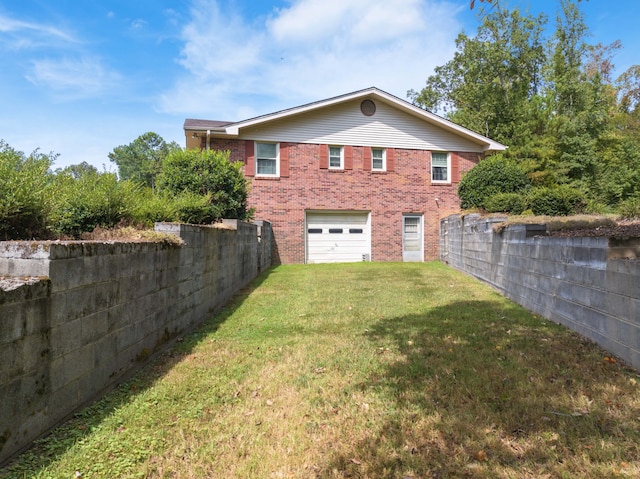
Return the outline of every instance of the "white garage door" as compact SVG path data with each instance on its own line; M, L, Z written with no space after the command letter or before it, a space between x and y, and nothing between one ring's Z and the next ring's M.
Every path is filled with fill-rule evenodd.
M371 244L370 237L369 214L361 212L307 212L306 221L307 263L353 262L370 260Z

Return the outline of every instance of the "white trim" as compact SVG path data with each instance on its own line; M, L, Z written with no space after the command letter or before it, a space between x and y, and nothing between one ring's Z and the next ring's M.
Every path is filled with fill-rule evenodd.
M378 172L382 172L387 171L386 149L386 148L371 147L371 171ZM382 151L382 168L375 168L374 163L374 159L373 152L374 150L378 150Z
M402 216L402 251L403 261L415 261L424 262L424 215L416 213L404 213ZM405 222L407 218L417 218L418 220L417 230L419 238L420 246L419 253L415 259L411 258L411 253L405 253L406 231Z
M273 178L280 177L280 161L279 142L255 141L254 144L254 153L255 173L255 177ZM258 173L258 144L275 144L276 148L276 173L272 174Z
M451 184L452 180L451 163L451 153L442 151L432 151L430 155L430 176L432 184ZM435 180L433 177L433 153L443 154L447 154L447 180Z
M343 146L335 145L328 145L328 169L337 170L344 170L344 148ZM332 166L331 163L331 159L332 157L331 152L331 148L339 148L340 159L340 163L339 166Z

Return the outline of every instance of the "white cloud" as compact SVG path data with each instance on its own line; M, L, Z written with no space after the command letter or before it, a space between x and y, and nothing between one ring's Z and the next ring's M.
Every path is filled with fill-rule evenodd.
M290 7L274 11L267 19L245 19L235 12L224 10L216 0L196 0L192 9L192 19L184 28L182 34L184 45L179 63L185 68L185 75L161 97L159 107L162 111L212 119L237 120L368 87L375 86L405 99L407 89L419 89L435 66L445 63L452 57L455 46L454 40L462 25L455 19L462 6L435 0L400 0L392 2L381 0L293 0Z
M46 59L33 61L31 72L26 76L29 81L38 86L46 86L57 92L73 98L79 98L93 96L104 93L113 89L119 84L121 77L118 73L106 69L99 60L95 58L86 57L78 60L66 58L59 60Z
M386 0L355 0L348 2L341 0L305 0L293 4L290 8L281 10L267 22L267 26L275 39L283 43L328 41L332 43L337 40L354 44L380 43L385 40L399 36L405 36L423 29L425 21L423 7L425 2L418 0L397 0L393 2Z
M59 41L73 43L77 41L72 35L58 28L45 24L21 21L0 14L0 33L5 34L9 37L8 39L0 38L12 48L25 48L45 45L49 45L51 41Z

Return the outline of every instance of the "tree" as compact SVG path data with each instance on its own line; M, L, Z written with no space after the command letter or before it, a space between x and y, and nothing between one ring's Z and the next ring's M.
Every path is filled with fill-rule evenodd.
M95 166L91 165L85 161L81 162L83 163L68 166L64 168L59 168L55 170L56 174L66 174L70 175L74 178L79 178L88 174L94 174L98 173L98 169Z
M208 207L199 214L193 215L202 223L213 222L223 218L247 219L252 215L247 208L247 201L248 189L246 180L242 172L242 162L230 163L230 153L218 151L175 150L167 156L158 179L158 189L178 196L186 192L208 197Z
M172 152L181 149L177 142L166 143L162 137L153 132L147 132L135 139L132 143L116 147L108 156L111 161L117 164L120 178L137 182L142 183L154 189L156 184L156 178L162 169L162 165L168 155Z
M451 120L515 148L528 142L530 138L538 133L539 111L543 106L540 102L532 101L539 92L542 84L542 66L545 60L545 54L541 36L546 20L545 16L522 16L518 10L510 11L498 8L484 17L475 37L470 37L463 33L459 34L456 40L457 51L451 61L435 69L435 74L428 78L425 87L418 93L410 90L409 95L414 103L429 110L444 112Z
M606 49L601 46L591 47L585 42L588 32L582 14L575 4L568 0L561 0L561 11L556 20L557 27L553 37L549 66L547 70L547 94L553 114L549 124L549 133L556 141L555 169L558 183L568 183L586 190L595 188L598 181L602 163L601 141L605 136L610 125L609 114L616 104L606 83L606 77L612 66ZM614 44L608 48L617 48Z

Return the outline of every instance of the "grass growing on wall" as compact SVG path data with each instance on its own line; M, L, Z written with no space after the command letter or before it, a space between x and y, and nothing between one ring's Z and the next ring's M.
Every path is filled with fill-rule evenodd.
M267 272L203 327L132 380L81 413L3 471L0 476L49 478L98 477L387 478L573 478L638 477L640 473L640 394L637 374L575 334L529 313L482 284L439 263L417 264L360 263L347 265L281 266Z

